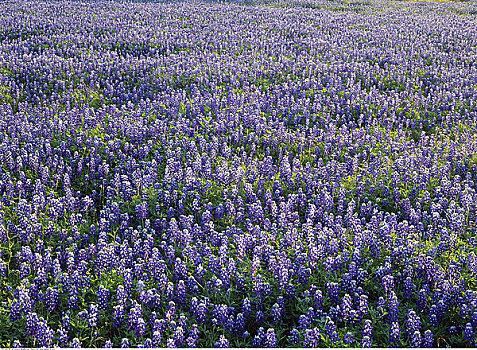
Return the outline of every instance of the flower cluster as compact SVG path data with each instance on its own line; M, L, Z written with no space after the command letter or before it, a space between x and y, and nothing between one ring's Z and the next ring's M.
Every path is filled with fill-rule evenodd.
M4 347L215 347L442 346L442 338L456 346L474 345L477 322L477 299L474 280L477 275L477 123L476 2L428 2L292 0L167 1L126 3L97 0L88 2L10 1L0 3L0 282L2 296L0 328L11 329L15 339L0 339Z

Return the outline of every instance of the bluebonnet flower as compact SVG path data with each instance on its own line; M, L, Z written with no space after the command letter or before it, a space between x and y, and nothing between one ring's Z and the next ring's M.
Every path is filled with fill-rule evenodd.
M179 326L175 328L173 336L174 342L174 343L176 346L180 346L184 341L185 337L185 333L183 328L180 326Z
M358 317L361 318L365 316L368 312L368 296L363 294L359 296L357 310Z
M103 347L104 348L113 348L114 344L108 339L105 343Z
M60 327L57 331L57 336L56 334L55 339L57 339L57 345L60 347L66 347L68 342L68 332L64 329Z
M186 343L188 347L195 347L197 346L197 342L199 338L199 332L197 324L193 324L189 332L189 335L186 340Z
M242 313L238 313L234 324L234 331L236 331L238 333L242 333L245 328L245 318L243 314Z
M161 332L156 330L156 331L153 332L152 338L153 346L156 347L160 347L160 346L162 342L162 336Z
M202 323L206 320L208 311L207 307L205 302L199 302L196 309L195 315L197 322Z
M263 342L265 335L265 333L263 327L260 327L257 332L257 335L255 335L252 341L252 345L255 347L262 347Z
M477 311L474 311L472 314L471 318L471 322L474 328L475 327L477 326Z
M40 320L38 314L34 312L31 312L26 315L26 335L29 336L34 336L36 333L38 328L38 324Z
M301 329L308 329L311 324L311 320L305 315L300 315L298 322L300 330Z
M256 320L257 324L261 324L263 321L265 317L264 312L262 310L258 310L256 313Z
M332 321L330 317L328 316L326 319L325 329L325 333L329 336L330 340L334 343L338 340L337 329L337 328L336 324Z
M92 328L96 327L98 319L97 315L98 313L98 305L96 304L91 304L89 308L88 317L88 323L91 328Z
M136 322L135 326L134 327L135 333L138 338L144 335L146 330L146 323L142 317L139 317Z
M98 305L100 310L105 310L108 308L109 290L105 288L102 286L100 286L97 293L98 299Z
M281 310L280 306L276 303L272 306L271 314L272 313L273 322L276 323L280 322L281 316Z
M167 338L166 344L167 348L177 348L177 345L175 343L174 338L169 338L168 340ZM168 216L170 217L173 215ZM171 207L170 209L172 209Z
M188 328L187 327L187 319L185 315L181 313L177 321L178 321L178 325L180 326L184 329Z
M392 275L385 275L382 279L382 285L385 292L390 292L388 291L394 290L394 279Z
M303 343L305 347L310 347L308 348L315 347L320 347L320 343L322 339L322 336L318 328L315 328L311 329L306 329L304 335L304 339Z
M32 334L36 339L41 347L51 347L54 335L54 332L47 324L46 320L34 313L32 313L27 315L27 333Z
M389 323L393 323L397 321L398 317L399 307L399 303L396 294L392 290L388 298L388 312L387 319Z
M22 262L21 264L20 262L20 266L19 270L20 274L20 278L23 279L28 277L30 273L30 264L26 262Z
M49 311L54 311L58 302L59 298L59 291L53 288L49 287L47 289L45 301L48 307Z
M345 345L349 345L355 342L354 334L353 333L348 331L343 337L343 341Z
M411 338L411 342L410 343L411 347L416 348L422 347L421 346L421 341L422 343L421 334L419 330L416 330L413 334Z
M215 306L212 314L216 323L217 324L221 325L226 324L227 321L229 317L229 309L226 304L221 304Z
M475 341L475 336L473 327L471 323L467 323L463 332L464 338L466 341L467 342L473 345L474 345Z
M176 289L177 297L177 301L179 305L183 305L186 303L187 293L187 292L184 280L180 280L177 285L177 291Z
M404 282L404 287L403 285L404 291L404 296L409 299L413 298L415 289L415 285L410 277L407 277Z
M406 332L410 338L411 337L412 337L416 331L419 331L421 327L421 322L420 318L413 309L408 310L408 311L406 323Z
M145 348L149 349L154 347L151 339L149 338L148 338L142 343L142 347Z
M77 338L75 338L71 341L70 346L72 348L81 348L82 344L82 342Z
M19 340L15 340L12 345L12 348L23 348L23 346Z
M337 283L331 282L327 282L327 286L328 292L330 298L335 304L338 303L339 299L339 286Z
M67 333L70 329L71 325L71 321L68 313L66 313L62 316L61 323L61 328L65 330Z
M395 322L392 322L389 335L389 340L391 344L395 345L399 344L400 338L401 336L401 332L399 324L396 320Z
M17 288L18 298L16 298L12 301L12 305L10 307L10 317L12 320L16 320L20 318L22 314L27 313L31 311L33 306L32 302L27 290L23 287L21 288Z
M128 339L129 338L124 338L122 339L120 344L121 348L128 348L130 347L130 343Z
M126 305L128 298L128 294L125 289L123 285L119 285L117 289L117 292L116 297L118 305Z
M364 321L363 336L365 336L366 335L371 337L372 335L373 328L371 322L372 321L367 319Z
M435 313L431 313L428 320L429 324L433 326L434 327L436 327L438 323L438 319Z
M269 328L271 329L268 329L265 337L264 342L265 347L274 348L277 346L277 338L275 332L273 328Z
M148 216L148 207L147 202L142 202L142 203L137 205L135 209L136 209L136 213L138 220L143 220L147 218Z
M363 336L362 340L360 344L360 347L364 348L368 348L372 347L372 341L370 337L368 336Z
M221 335L219 339L215 344L214 346L218 348L225 348L229 347L229 342L224 335Z
M135 302L134 306L131 308L129 313L128 320L128 328L131 329L135 329L139 321L139 319L142 319L142 309L141 305L136 302Z
M431 330L426 330L424 333L424 338L421 345L423 347L429 348L434 346L434 337Z
M379 297L377 303L376 302L376 307L380 314L380 315L384 315L384 314L386 307L386 301L383 297Z
M113 325L117 327L119 327L123 324L126 311L124 306L120 304L113 307L113 314L112 312L113 319Z
M295 345L299 343L300 342L299 331L295 328L293 328L290 332L289 340L290 344Z
M347 321L351 320L351 316L355 314L354 313L352 307L352 299L350 295L346 293L342 299L342 302L340 307L341 309L341 313L344 320Z
M426 289L421 289L418 294L418 299L417 304L420 310L424 310L425 306L426 308L427 300L427 293Z
M322 308L323 302L323 298L322 291L318 289L314 292L313 296L314 304L314 308L317 310L321 310Z

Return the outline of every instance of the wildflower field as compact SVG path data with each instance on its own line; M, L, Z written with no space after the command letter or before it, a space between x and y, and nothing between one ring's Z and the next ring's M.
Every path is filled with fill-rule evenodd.
M477 328L477 2L421 2L374 0L269 0L256 2L171 2L153 3L33 1L0 2L0 347L417 347L476 346Z

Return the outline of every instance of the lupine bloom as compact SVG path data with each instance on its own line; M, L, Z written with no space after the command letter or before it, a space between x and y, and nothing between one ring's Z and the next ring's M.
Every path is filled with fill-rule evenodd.
M418 317L415 311L411 309L408 312L406 323L406 331L409 336L413 336L415 332L420 330L421 325L421 321L419 315Z
M245 318L243 314L242 313L238 313L236 317L236 319L234 323L234 331L238 333L242 333L245 327Z
M348 294L347 294L343 297L342 302L340 306L341 306L342 317L347 321L351 319L351 315L355 314L354 313L351 296Z
M27 312L31 311L32 307L31 299L29 295L26 290L22 288L18 290L18 299L14 299L11 306L10 307L10 318L14 320L19 319L23 313L27 313Z
M337 333L337 327L334 322L329 318L331 317L327 317L326 321L325 330L326 334L328 335L330 339L333 343L337 341L338 338Z
M311 324L311 320L305 315L300 315L298 323L299 324L299 328L303 329L307 329Z
M189 335L186 340L186 343L188 347L196 347L196 343L199 337L199 331L197 325L198 324L193 324L192 327L189 332Z
M272 307L271 313L272 311L273 322L279 323L281 316L281 309L280 307L276 302Z
M463 332L464 337L466 341L467 342L473 344L474 344L475 340L475 337L474 330L471 323L467 323Z
M386 292L390 291L394 289L394 279L392 275L387 275L383 277L382 282L383 288Z
M344 344L349 345L355 342L354 334L350 332L348 332L344 335L343 340Z
M215 347L220 348L225 348L229 347L229 343L227 339L226 339L224 335L221 335L218 341L215 343Z
M410 277L407 277L404 282L404 291L406 298L410 298L409 299L413 297L415 286Z
M322 336L317 327L313 329L307 329L305 330L304 339L303 343L305 347L319 347L320 341L322 340Z
M424 347L433 347L434 343L434 337L431 330L426 330L424 333L424 339L422 339L422 343L421 346Z
M321 290L316 290L314 293L313 298L315 303L314 306L316 310L321 310L323 302L323 296Z
M112 312L113 320L113 324L116 326L120 326L124 323L123 322L125 315L125 309L123 305L117 305L113 307L113 314Z
M293 328L290 333L289 340L290 344L295 345L299 343L300 342L299 333L297 329L295 328Z
M262 310L258 310L256 313L256 322L257 324L261 324L263 322L265 315L264 317L264 312Z
M105 343L103 347L104 348L113 348L113 343L108 339Z
M75 338L71 341L70 346L70 347L75 348L81 348L82 342L77 338Z
M364 348L368 348L372 347L372 342L370 337L368 336L363 336L362 340L360 344L360 347Z
M136 336L139 337L143 336L146 330L146 323L142 317L139 317L137 321L134 329L135 329Z
M104 310L106 310L108 306L109 292L109 290L108 290L102 286L101 285L98 291L98 303L99 309Z
M128 339L126 338L124 338L122 339L120 344L121 348L128 348L130 347L130 343Z
M351 342L343 326L363 329L362 346L378 345L386 336L373 337L371 323L363 320L375 309L389 327L389 345L433 346L432 333L421 328L427 324L438 329L441 322L452 318L454 327L441 330L440 338L474 340L477 304L472 277L477 276L476 240L463 234L475 231L476 176L475 11L474 2L395 2L376 0L360 4L319 0L247 1L235 0L227 3L157 2L125 4L96 1L91 4L19 1L1 2L0 68L0 281L12 330L25 328L25 337L1 345L74 346L94 344L103 321L117 330L116 339L123 339L125 327L138 338L137 347L198 346L219 326L232 344L265 346L280 334L290 334L290 343L321 347L328 340ZM328 276L327 284L309 286L310 282L320 270ZM408 313L400 330L398 315L403 304L416 311ZM274 332L263 329L252 337L245 329L259 329L273 321ZM78 327L91 328L77 335Z
M388 313L387 318L389 323L393 323L397 321L398 317L399 308L399 304L398 299L394 291L392 291L389 296L388 301Z
M339 287L337 283L331 282L327 282L327 287L329 296L331 300L335 303L337 303L339 298Z
M143 348L153 348L152 340L149 338L148 338L141 344Z
M357 307L357 312L359 317L361 318L368 313L368 297L365 295L361 295L359 298L359 303Z
M413 347L417 348L421 347L421 342L422 342L421 338L421 334L419 330L416 330L411 337L411 347Z
M93 328L97 326L98 316L97 318L98 312L98 305L96 304L91 304L89 309L88 312L88 323L91 328Z
M273 328L271 328L267 330L267 331L264 342L265 347L268 347L273 348L277 347L277 340L275 332Z
M417 303L418 307L422 310L426 307L427 301L427 292L425 289L421 289L418 294L418 301Z
M373 328L371 324L371 320L365 320L364 323L364 327L362 332L363 338L366 336L370 337L374 336L372 334Z

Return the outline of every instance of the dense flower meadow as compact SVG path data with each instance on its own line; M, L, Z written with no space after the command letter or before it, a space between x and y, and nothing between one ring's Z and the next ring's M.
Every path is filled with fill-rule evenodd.
M155 3L11 1L0 5L0 346L7 347L418 347L475 346L477 334L477 11L476 2L422 2L281 0L264 2L187 2Z

